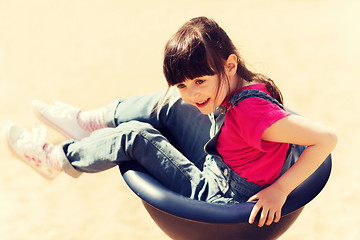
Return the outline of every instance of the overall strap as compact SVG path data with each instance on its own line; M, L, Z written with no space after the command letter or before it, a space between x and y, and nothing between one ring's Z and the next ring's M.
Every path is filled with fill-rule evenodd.
M237 104L246 99L252 97L257 97L273 103L275 104L284 110L286 110L285 109L281 103L280 103L274 98L262 91L254 89L246 89L234 94L230 98L230 103L232 107L236 106Z

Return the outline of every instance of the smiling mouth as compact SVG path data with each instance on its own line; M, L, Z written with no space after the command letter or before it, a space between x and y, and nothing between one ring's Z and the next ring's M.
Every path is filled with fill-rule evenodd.
M209 101L211 99L209 98L200 102L197 102L196 105L200 108L205 107Z

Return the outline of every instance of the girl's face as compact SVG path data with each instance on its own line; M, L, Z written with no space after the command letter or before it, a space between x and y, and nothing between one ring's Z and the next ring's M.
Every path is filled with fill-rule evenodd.
M218 75L210 75L212 76L207 75L193 79L188 79L181 83L175 85L178 89L181 96L184 101L190 104L195 106L204 114L209 114L215 111L218 106L222 103L227 96L229 91L228 87L224 86L224 84L220 84L219 91L217 91L218 87Z

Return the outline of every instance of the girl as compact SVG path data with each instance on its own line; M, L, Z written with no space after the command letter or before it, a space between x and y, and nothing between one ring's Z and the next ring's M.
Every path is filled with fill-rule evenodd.
M164 60L164 72L169 88L166 94L155 94L116 101L101 109L83 112L70 105L59 103L48 105L40 101L32 101L31 107L41 120L74 139L57 146L45 142L45 127L37 129L30 133L16 125L9 125L4 129L10 148L22 159L45 177L54 178L61 170L76 178L83 172L99 172L118 165L125 161L137 161L162 183L174 191L194 199L223 204L238 202L255 201L255 205L249 218L249 223L253 223L258 212L262 212L258 226L269 225L280 220L282 207L289 193L314 172L335 146L337 141L336 135L323 126L288 112L282 106L283 101L281 93L272 81L263 75L254 73L247 68L229 37L217 23L205 17L198 17L186 22L166 44ZM176 87L181 98L169 90L172 85Z

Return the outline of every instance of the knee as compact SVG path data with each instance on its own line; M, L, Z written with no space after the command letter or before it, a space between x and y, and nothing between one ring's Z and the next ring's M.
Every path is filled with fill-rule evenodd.
M131 132L140 133L145 132L154 131L155 129L151 124L138 121L137 121L133 120L135 121L131 121L123 123L117 126L116 129L120 132Z
M161 134L161 132L154 128L151 124L137 121L128 121L130 122L123 123L118 126L115 130L116 131L115 136L121 138L121 142L126 142L128 146L139 146L144 147L147 145L142 145L149 143L156 144L159 142L163 141L165 137Z

